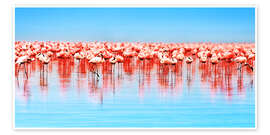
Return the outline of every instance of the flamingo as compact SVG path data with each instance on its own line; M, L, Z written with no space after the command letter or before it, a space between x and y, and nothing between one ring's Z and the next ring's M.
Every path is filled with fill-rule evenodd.
M109 61L111 64L115 64L117 61L118 60L114 57L113 57L109 59Z
M20 65L19 66L17 74L18 72L19 74L19 71L21 64L24 64L25 76L26 74L27 80L28 78L28 77L26 69L25 63L26 63L30 60L29 56L26 55L24 56L19 57L15 63L16 64Z
M81 52L79 53L75 53L74 58L78 60L85 58L84 57L83 53Z
M171 60L171 64L174 65L177 63L177 59L176 58L172 58Z
M193 61L192 57L187 57L186 59L186 63L189 64L191 64Z
M211 59L210 60L212 64L217 64L219 62L218 57L217 55L212 55Z
M40 77L42 77L41 81L42 79L43 81L42 85L44 85L47 83L44 83L45 78L44 80L44 65L48 65L48 64L50 61L50 57L46 55L45 55L42 53L37 56L38 60L42 63L42 75L40 71ZM46 67L46 80L47 80L48 77L47 76L48 76L47 69ZM45 81L46 82L48 81Z
M99 56L94 57L88 61L90 63L95 65L101 63L105 62L104 58L103 58L102 54L99 54ZM98 78L97 80L99 80L100 76L98 72L98 68L97 70L96 68L97 71L93 71L94 75L95 73Z
M238 70L240 70L241 72L242 67L247 66L253 71L253 67L249 64L247 62L247 58L243 56L238 56L240 57L236 57L234 60L235 62L240 64ZM244 66L241 65L244 64Z
M201 58L200 56L200 62L205 63L206 63L207 59L207 57L206 56L202 56Z
M124 58L122 56L118 55L114 58L116 59L118 63L122 63L124 60Z
M117 63L120 64L124 62L127 63L131 61L124 61L128 58L133 57L140 60L150 59L157 60L162 64L168 64L175 65L179 61L184 61L188 64L192 63L194 58L198 58L201 63L206 63L209 56L209 61L214 65L221 61L230 62L234 61L239 63L240 69L245 66L248 66L253 72L253 66L255 59L256 52L254 43L184 43L163 43L165 42L157 43L133 42L63 42L51 42L53 41L43 42L36 41L34 42L20 41L15 43L15 63L20 65L26 63L36 60L38 60L45 65L49 63L52 56L56 56L58 58L66 58L80 60L85 58L90 64L96 65L107 61L113 65ZM26 75L28 79L26 68L25 70ZM94 71L97 76L100 75Z
M84 53L82 52L78 52L80 53L75 53L74 56L75 59L78 60L78 71L79 73L80 61L80 60L85 58ZM78 73L78 75L79 75L79 74Z
M181 53L176 56L176 57L179 61L183 61L185 57L183 53Z
M163 57L160 59L160 63L163 64L170 64L171 63L171 59L170 59L167 57Z
M42 54L40 54L39 56L38 54L38 59L44 64L48 64L50 61L50 57L46 55Z
M87 62L94 64L97 64L105 62L105 60L101 57L95 57L91 59Z

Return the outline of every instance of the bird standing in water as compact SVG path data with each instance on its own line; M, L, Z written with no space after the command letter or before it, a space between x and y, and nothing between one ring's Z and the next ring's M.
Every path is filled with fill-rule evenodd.
M20 57L19 57L15 63L16 64L18 64L19 65L17 73L19 73L20 67L22 63L24 66L25 74L28 80L28 74L26 70L26 65L25 64L31 60L29 56L25 55Z
M88 61L90 63L96 66L96 70L95 71L91 71L95 74L96 74L97 78L98 81L100 77L97 67L97 63L98 64L105 62L105 61L102 54L100 53L98 56L94 57Z

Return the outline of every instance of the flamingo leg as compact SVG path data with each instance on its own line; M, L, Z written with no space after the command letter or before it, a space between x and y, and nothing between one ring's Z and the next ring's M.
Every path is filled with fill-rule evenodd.
M99 81L100 76L98 70L98 66L96 64L96 71L93 71L94 75L95 73L97 77L97 81Z
M118 71L117 75L118 73L118 79L120 77L119 70L120 69L119 66L119 61L117 64L117 71L118 69L117 73Z
M43 81L44 79L44 64L42 65L43 67Z
M18 88L19 86L19 78L18 80L19 72L19 68L17 71L17 75L16 80ZM20 65L19 63L19 67L20 69Z
M89 64L88 66L88 70L87 75L89 81Z
M113 74L112 73L113 95L115 95L115 78L114 78L114 71L113 71ZM114 65L113 65L113 68L114 68ZM114 69L113 70L114 70Z
M24 66L25 74L28 80L27 70L26 72L26 66L24 62Z
M19 67L17 71L17 78L19 76L19 72L21 64L19 64Z
M113 64L113 76L115 72L115 64Z
M94 71L95 75L96 74L98 78L98 80L100 76L97 70L97 72Z
M80 60L78 58L78 67L77 65L78 72L77 76L79 80L80 68L79 70L80 66Z
M123 63L120 63L120 67L122 68L120 70L121 74L121 78L123 74Z
M242 63L240 63L240 74L242 70Z
M182 72L183 70L182 69L183 65L182 67L182 63L181 61L180 70L180 76L182 76Z
M216 64L214 65L215 71L215 76L216 74Z
M240 65L240 79L242 75L242 62Z
M20 87L18 77L17 78L17 82L16 80L18 88Z
M80 72L79 67L80 69L80 59L78 59L78 68L77 66L78 70L78 74Z
M46 66L46 86L48 83L48 63Z

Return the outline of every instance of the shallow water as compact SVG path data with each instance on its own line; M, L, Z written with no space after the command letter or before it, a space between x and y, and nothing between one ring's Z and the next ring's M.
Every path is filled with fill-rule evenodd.
M108 63L101 65L88 65L85 60L55 59L47 65L43 65L38 62L33 62L25 67L21 65L19 73L15 73L15 128L71 128L127 127L131 128L135 127L144 128L162 127L169 128L192 128L231 127L235 128L242 127L255 127L255 86L254 73L246 67L241 70L237 70L238 64L222 62L216 65L213 65L209 63L203 64L197 60L191 64L179 63L176 65L161 65L155 60L148 60L140 61L133 58L129 58L124 63L112 65ZM99 79L92 71L98 71L101 76ZM24 72L24 68L27 72L28 80ZM16 71L18 70L18 66L16 66Z

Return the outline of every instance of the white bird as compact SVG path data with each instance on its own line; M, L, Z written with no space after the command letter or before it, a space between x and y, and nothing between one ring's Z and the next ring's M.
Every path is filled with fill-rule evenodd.
M30 60L29 56L25 55L20 57L19 57L15 63L15 64L19 64L19 67L17 73L19 73L20 68L21 64L25 64L24 65L25 74L27 78L28 79L27 71L26 70L25 63L29 61Z
M91 59L87 62L95 64L99 63L103 63L104 61L104 59L100 57L95 57Z
M46 56L48 55L41 54L43 55L39 55L38 58L43 64L48 64L50 60L50 57Z
M25 55L26 56L22 56L17 59L16 64L22 64L26 63L29 59L29 56Z
M87 62L94 64L97 64L105 62L104 58L103 58L101 54L101 57L99 56L94 57ZM98 70L98 68L96 71L92 71L93 73L97 75L99 81L100 74L99 76Z

